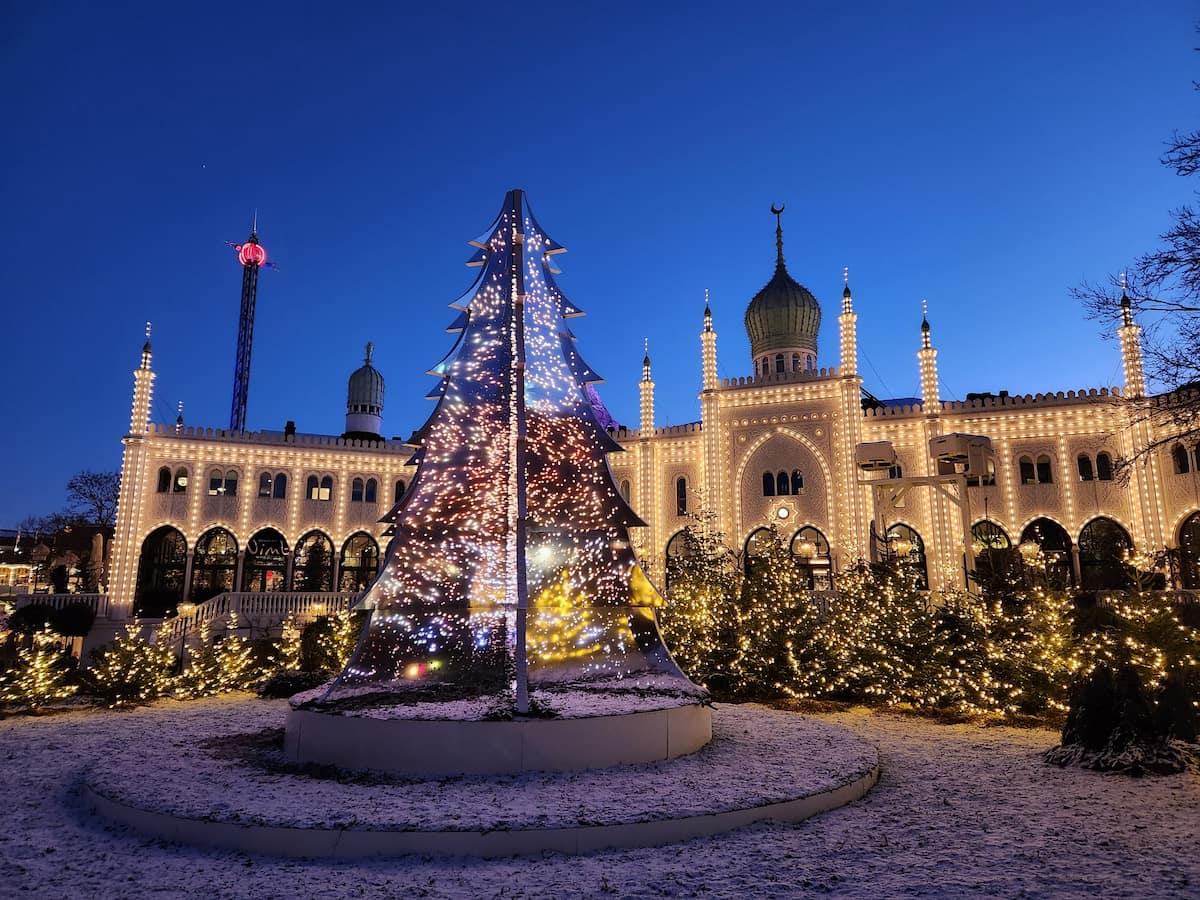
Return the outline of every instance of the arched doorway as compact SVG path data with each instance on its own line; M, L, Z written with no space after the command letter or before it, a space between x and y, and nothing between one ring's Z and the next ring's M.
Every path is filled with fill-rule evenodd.
M1177 540L1180 582L1184 589L1200 589L1200 512L1195 512L1185 519L1179 530Z
M793 536L790 547L792 557L800 573L802 584L810 590L830 590L832 586L832 573L830 548L827 540L820 530L812 526L804 526Z
M162 617L182 601L186 568L186 540L179 530L171 526L162 526L147 536L143 542L140 554L133 612L135 617Z
M360 593L369 586L376 576L379 566L379 547L375 540L366 532L357 532L348 539L342 548L339 569L339 591Z
M332 591L332 573L333 547L331 539L319 531L312 531L303 536L296 544L292 587L293 591Z
M694 542L686 530L680 530L668 542L666 548L665 588L669 593L673 581L677 579L680 571L686 563L686 559L695 553Z
M913 572L916 578L916 589L921 590L928 590L928 572L923 540L916 530L904 523L896 523L888 527L885 533L888 560L899 563Z
M997 523L986 519L974 524L971 529L975 562L975 578L984 590L992 591L1005 588L1007 582L1018 582L1021 574L1012 546L1011 540L1004 529Z
M238 546L233 534L220 526L204 533L197 541L194 554L189 599L195 603L200 603L224 592L233 591L237 566Z
M244 565L241 590L251 592L270 592L286 590L286 566L290 551L284 536L275 529L267 528L258 532L248 540Z
M1062 589L1074 587L1075 581L1072 559L1072 541L1065 529L1052 519L1042 517L1034 520L1022 531L1020 545L1034 543L1041 550L1041 561L1037 568L1044 564L1047 588ZM1022 557L1026 555L1022 550Z
M778 535L769 528L762 527L755 530L748 536L744 545L743 561L745 576L749 578L755 575L763 566L767 565L773 551L777 548L779 541Z
M1128 581L1125 570L1125 558L1133 546L1132 540L1123 527L1113 520L1105 517L1099 517L1088 522L1081 531L1079 538L1080 585L1084 590L1119 589L1127 587Z

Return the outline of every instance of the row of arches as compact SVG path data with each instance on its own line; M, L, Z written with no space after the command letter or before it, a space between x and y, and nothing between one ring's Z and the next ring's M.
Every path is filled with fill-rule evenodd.
M163 465L157 472L156 493L186 493L189 482L189 471L186 466L173 469ZM237 470L214 468L209 473L208 496L237 497L239 474ZM268 499L286 499L288 487L288 473L264 471L259 474L257 497ZM333 500L335 483L332 475L319 476L314 474L306 478L304 497L309 500L323 502ZM375 478L354 477L351 482L350 493L350 502L378 503L379 481ZM399 502L407 487L405 480L397 480L394 485L393 502Z
M804 526L796 531L788 542L788 550L800 574L802 583L809 589L826 590L832 588L832 559L829 544L824 534L814 526ZM758 528L747 537L743 550L743 565L747 575L753 574L756 566L762 565L771 552L776 538L769 528ZM686 531L680 531L669 540L666 547L666 589L670 590L672 580L677 579L681 567L695 550Z
M787 354L777 352L773 357L765 354L759 361L760 374L764 376L774 373L781 374L789 371L789 358ZM791 352L790 357L790 371L794 372L815 370L815 355L810 353Z
M1200 442L1197 442L1190 455L1185 446L1181 443L1174 444L1171 449L1171 457L1175 474L1185 474L1192 470L1200 472Z
M274 528L262 528L246 541L243 553L235 536L225 527L210 528L196 540L189 560L187 541L178 529L166 524L148 535L142 543L134 603L139 615L160 615L185 599L198 603L227 591L267 592L286 591L328 591L357 592L366 589L378 572L381 551L373 535L358 531L345 540L336 556L332 539L320 530L308 531L291 548L283 534ZM239 560L242 574L238 579Z
M764 497L798 495L803 491L804 485L803 473L798 469L794 469L789 473L782 470L778 472L764 471L762 475L762 488Z

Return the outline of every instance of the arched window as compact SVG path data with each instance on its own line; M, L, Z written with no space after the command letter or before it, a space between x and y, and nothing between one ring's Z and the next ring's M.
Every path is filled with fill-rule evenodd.
M181 468L176 471L172 488L172 493L182 493L186 492L188 481L188 468Z
M802 472L798 469L794 469L791 474L790 479L791 485L791 492L794 496L800 494L804 486L804 481Z
M351 502L362 502L364 498L364 483L362 479L357 477L352 480Z
M171 473L168 467L159 468L156 491L158 493L166 493L170 490L171 484Z
M1200 589L1200 512L1194 512L1184 521L1179 529L1177 543L1178 548L1177 553L1179 563L1180 583L1184 589Z
M695 541L687 530L678 532L668 541L665 552L666 562L666 569L665 573L666 589L670 591L672 583L677 581L681 570L686 564L685 559L696 554Z
M1034 464L1032 458L1028 456L1020 456L1019 462L1020 481L1022 485L1036 484L1036 476Z
M379 547L375 540L366 532L357 532L348 539L342 548L339 569L339 591L361 593L371 584L379 569Z
M770 529L765 527L756 529L748 536L744 546L743 560L746 577L750 577L763 566L766 565L773 550L781 550L778 535Z
M1095 478L1091 458L1085 453L1080 453L1077 458L1077 464L1079 477L1080 481L1091 481Z
M792 365L791 367L793 372L800 371L802 367L801 356L799 353L792 353Z
M1196 471L1200 471L1200 441L1195 446L1193 451L1194 461L1194 467Z
M307 478L306 487L306 496L311 500L319 500L319 480L316 475L311 475Z
M1089 521L1081 531L1079 538L1079 555L1081 586L1086 590L1118 589L1126 586L1128 580L1125 574L1124 561L1133 544L1126 530L1110 518L1100 517Z
M366 482L364 496L365 503L373 504L377 502L378 482L373 478L369 478Z
M187 550L185 537L177 528L162 525L143 540L139 558L137 579L134 597L134 616L159 618L175 607L183 598Z
M1176 474L1184 474L1190 472L1189 456L1183 444L1177 443L1172 448L1171 452L1174 465L1174 470Z
M394 492L394 503L398 502L404 494L406 490L406 483L402 480L395 481Z
M1048 484L1053 482L1051 458L1046 454L1042 454L1037 457L1036 465L1037 481L1042 484Z
M1113 477L1113 469L1111 457L1108 453L1102 451L1097 454L1096 459L1096 469L1097 479L1101 481L1111 481Z
M332 575L333 545L331 540L319 530L305 534L296 544L294 556L292 589L296 591L330 591L332 587Z
M1040 560L1034 566L1040 569L1044 564L1047 586L1051 588L1065 588L1074 586L1074 573L1071 554L1072 541L1064 528L1052 519L1043 517L1034 520L1022 531L1020 543L1032 542L1038 546L1041 552Z
M331 500L333 488L333 480L331 476L326 475L321 480L320 490L318 499L322 501L326 501Z
M801 575L802 582L809 590L828 590L832 587L831 572L831 556L828 541L820 530L811 526L804 526L793 536L790 547L791 554Z
M769 497L775 496L775 491L776 483L774 474L768 471L763 473L762 479L763 491L763 497Z
M273 483L272 493L273 499L282 499L286 498L288 479L286 473L276 473Z
M272 592L286 590L285 573L290 550L283 535L275 529L267 528L258 532L247 541L245 560L243 570L241 590L251 592Z
M268 498L271 496L272 488L272 478L270 473L266 472L260 474L258 490L258 496Z
M928 590L928 572L923 540L916 530L903 523L896 523L889 527L885 533L888 558L912 569L916 577L916 587L920 590Z
M224 490L224 473L219 469L210 470L208 495L215 496L222 494Z
M779 471L776 476L776 493L781 496L787 496L790 492L790 484L788 475L786 471Z
M775 357L775 372L781 374L786 371L784 354L778 353Z
M770 373L770 369L769 357L763 357L761 363L761 374L764 376Z
M808 371L812 371L816 369L815 360L815 356L809 353L806 357L806 368Z
M620 491L621 495L626 502L630 502L631 494L631 482L627 479L625 479L620 482Z
M684 515L687 511L687 481L685 477L679 477L676 482L676 499L677 515Z
M197 540L194 554L189 599L197 604L224 592L233 591L237 564L238 550L236 539L227 529L216 527L206 532Z
M989 520L984 520L974 524L971 529L975 559L975 570L976 580L986 588L997 585L997 582L1011 572L1017 564L1009 537L1001 526ZM1014 574L1020 575L1019 568Z

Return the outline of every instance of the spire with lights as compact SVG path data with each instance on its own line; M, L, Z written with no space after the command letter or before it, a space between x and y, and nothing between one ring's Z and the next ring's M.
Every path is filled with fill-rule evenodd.
M1126 275L1123 271L1120 275L1122 325L1118 329L1118 336L1121 344L1123 368L1125 377L1125 394L1129 397L1136 398L1145 396L1145 384L1144 367L1140 343L1141 326L1137 325L1133 317L1132 302L1128 295Z
M922 346L918 353L920 369L922 396L922 407L927 415L938 415L940 411L940 398L938 385L937 352L931 342L927 300L922 298Z
M695 691L662 645L653 609L664 602L638 567L628 529L645 526L618 491L605 457L621 448L607 432L588 398L587 386L601 380L580 356L565 319L583 314L558 290L550 258L564 250L537 223L522 192L514 189L468 264L480 268L474 285L454 306L464 313L451 329L459 333L455 347L432 371L442 378L434 413L410 439L418 469L407 492L386 518L394 534L385 564L360 604L374 612L349 665L313 707L336 710L339 701L366 693L435 699L485 700L525 714L534 702L552 705L555 691L621 689Z
M640 427L642 436L647 438L654 430L654 384L651 374L651 363L648 348L648 338L644 338L644 351L642 379L639 384L640 404Z
M230 244L237 253L239 262L243 267L243 275L230 423L230 432L245 432L251 355L258 277L259 269L268 265L265 248L259 243L257 235L257 211L255 211L250 235L244 244Z
M705 288L705 304L703 322L703 330L701 335L702 351L702 390L714 390L718 385L716 344L717 334L713 328L712 317L709 301L709 290Z
M857 348L856 327L857 315L853 309L853 300L848 281L848 267L844 267L843 272L844 285L842 311L839 317L840 347L841 356L840 361L840 369L842 376L855 376L857 372Z

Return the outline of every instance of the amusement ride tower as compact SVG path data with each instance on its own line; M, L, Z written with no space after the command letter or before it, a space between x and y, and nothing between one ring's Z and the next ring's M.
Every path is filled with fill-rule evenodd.
M242 287L230 423L229 429L233 432L245 431L256 296L259 270L267 264L267 253L257 239L256 216L251 233L244 244L231 244L237 253L239 261L243 267Z

